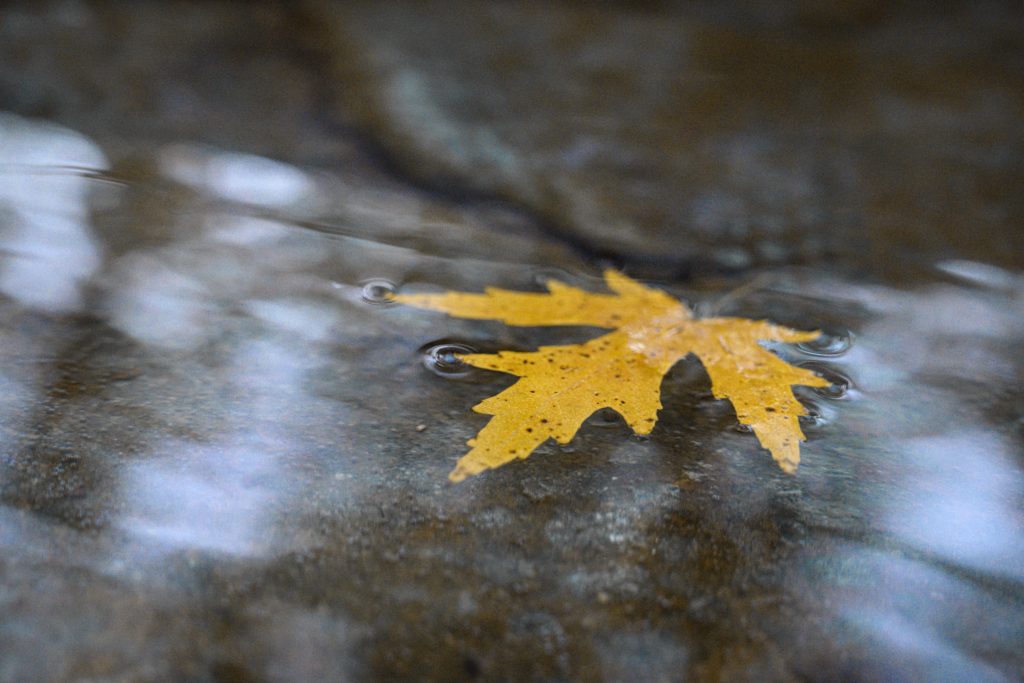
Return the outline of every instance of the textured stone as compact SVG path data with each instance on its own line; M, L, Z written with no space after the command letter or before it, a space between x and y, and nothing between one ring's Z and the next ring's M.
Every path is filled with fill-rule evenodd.
M0 681L646 680L1016 680L1024 678L1022 364L1020 10L992 3L897 9L875 2L690 5L295 3L54 2L5 3L0 15L0 458ZM485 418L469 408L511 380L485 372L447 380L424 368L421 349L444 339L488 351L582 340L594 331L510 329L365 300L362 283L384 278L404 290L536 287L548 276L595 289L607 258L709 314L746 316L829 333L820 343L777 351L834 379L834 389L800 394L816 413L798 475L784 476L711 392L701 366L686 360L666 377L658 429L640 442L613 416L595 417L568 446L545 445L531 458L452 487L444 477Z
M761 265L818 263L893 278L913 264L953 253L1015 267L1022 266L1024 205L1016 189L1024 180L1024 91L1021 87L1021 14L1004 3L967 3L938 10L928 4L902 9L874 2L841 3L827 8L800 3L776 3L775 10L749 13L719 2L702 6L658 4L640 11L606 3L599 8L575 3L465 4L442 2L316 4L328 29L323 40L343 47L335 59L343 84L335 100L385 143L408 172L436 183L455 183L509 199L541 217L569 241L652 268L686 272Z

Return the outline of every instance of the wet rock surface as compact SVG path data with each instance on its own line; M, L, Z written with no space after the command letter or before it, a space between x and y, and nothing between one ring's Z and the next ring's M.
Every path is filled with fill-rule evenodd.
M524 204L557 228L562 238L678 273L782 263L809 263L894 276L904 261L957 255L979 257L995 246L976 243L1008 236L1002 227L1021 223L1023 207L1013 187L1021 182L1021 14L997 4L895 10L873 2L843 3L831 9L794 3L747 14L716 2L702 7L599 10L573 3L531 3L518 8L481 4L467 9L448 3L369 3L321 6L333 31L326 39L349 48L334 58L357 97L343 89L336 99L388 145L405 167L425 178L444 178ZM999 262L1019 266L1024 245L1016 235L1010 258Z
M733 6L365 3L167 3L39 2L0 8L0 314L0 681L605 680L1015 680L1024 676L1024 471L1022 168L1022 14L1009 3L899 9L862 1L826 10L797 2L758 12ZM567 447L548 443L529 459L452 486L445 474L486 419L469 408L511 381L497 373L437 374L424 366L423 351L442 341L487 351L580 341L593 329L527 330L450 318L383 302L366 283L409 291L494 285L533 290L551 276L593 290L611 262L710 313L760 318L828 333L819 343L777 351L835 381L829 390L797 390L812 412L799 474L783 475L710 390L701 366L690 358L664 380L660 421L650 440L636 440L615 416L596 416Z

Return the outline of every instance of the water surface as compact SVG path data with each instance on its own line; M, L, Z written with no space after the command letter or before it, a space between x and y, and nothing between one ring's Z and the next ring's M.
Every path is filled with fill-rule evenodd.
M68 3L64 15L8 10L10 46L65 28L97 70L127 68L92 56L92 41L118 22L135 64L164 99L123 127L70 95L90 91L69 75L56 109L38 108L55 73L35 61L27 72L38 88L0 99L0 257L0 680L1014 680L1024 676L1024 365L1024 280L1019 225L1020 130L998 44L987 52L951 29L967 15L987 32L1001 32L985 13L891 17L858 29L802 18L602 11L597 28L526 34L494 5L486 38L436 52L402 13L311 4L304 11L342 55L363 55L337 76L393 98L317 112L355 125L341 131L289 105L305 98L238 80L253 54L275 84L325 83L276 40L299 41L294 12L265 8L243 44L221 5L183 9L193 27L164 38L162 57L143 38L167 11L154 2L133 18L110 19L102 3ZM578 342L598 333L584 328L528 329L456 319L387 302L386 292L538 288L550 277L600 292L608 264L672 293L704 315L737 315L826 332L818 342L775 350L833 380L831 388L796 390L811 412L799 473L784 475L711 390L696 359L681 362L663 382L660 421L649 439L635 439L615 413L595 415L567 447L548 443L527 459L452 486L446 475L486 419L470 407L508 385L510 377L451 365L452 345L484 351ZM913 88L872 71L900 42L891 32L912 23L974 57L988 97L963 110L936 80ZM489 45L517 49L533 40L541 89L572 82L576 99L535 104L514 90L507 111L529 111L524 127L510 126L480 68L515 81L524 65L475 59ZM680 67L690 94L734 93L764 117L738 123L721 113L739 104L683 111L705 124L677 148L663 144L677 129L655 76ZM755 61L726 58L776 44L768 73L812 68L779 24L799 23L834 60L772 94L744 80ZM859 130L835 102L866 102L885 82L869 123ZM562 26L577 9L531 9L529 21ZM826 123L808 137L808 122L780 128L782 114L799 110ZM888 180L869 175L895 157L917 173ZM560 35L589 47L555 70ZM624 45L651 27L649 64ZM639 98L637 108L598 100L602 88ZM950 66L929 52L914 67L933 76ZM817 138L838 155L823 167L812 150ZM201 65L183 56L196 44L214 56ZM137 114L122 91L102 101ZM570 143L556 133L570 122L580 134ZM686 40L674 40L669 20L686 26ZM624 31L600 40L601 25ZM437 35L469 30L457 21Z

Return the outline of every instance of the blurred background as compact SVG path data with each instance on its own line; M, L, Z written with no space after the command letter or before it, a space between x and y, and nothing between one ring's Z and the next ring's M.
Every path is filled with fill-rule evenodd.
M1024 220L1024 11L1019 2L436 2L8 0L0 5L0 681L607 680L1021 680L1024 666ZM569 446L545 445L531 458L452 487L445 475L485 420L470 407L510 383L509 377L439 362L455 347L489 351L582 341L595 330L525 329L454 319L388 303L389 291L479 290L488 284L533 291L552 278L598 292L609 265L670 292L706 315L736 315L824 331L817 343L773 350L834 382L827 390L796 390L809 409L803 461L795 478L780 473L725 402L714 400L699 362L689 358L664 380L660 422L650 440L638 441L615 413L594 415Z

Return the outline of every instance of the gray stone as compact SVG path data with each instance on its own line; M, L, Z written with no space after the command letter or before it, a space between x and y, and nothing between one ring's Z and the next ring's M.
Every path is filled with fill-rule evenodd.
M678 6L673 5L281 3L38 2L0 7L0 639L0 681L646 680L1016 680L1024 677L1024 593L1022 324L1019 10L993 4L893 9L872 3ZM566 447L548 443L528 459L451 486L445 476L487 418L470 407L512 380L489 372L443 377L424 367L422 350L445 340L488 351L581 341L595 330L507 328L389 304L363 290L368 281L411 292L496 285L535 290L551 276L596 291L606 262L619 262L707 314L764 318L829 335L817 343L775 351L834 380L832 389L797 393L813 409L798 475L784 475L711 391L700 363L688 358L665 377L659 423L649 440L634 439L620 419L596 415Z

